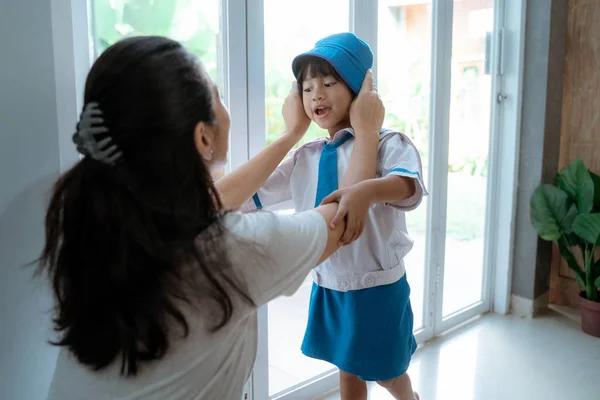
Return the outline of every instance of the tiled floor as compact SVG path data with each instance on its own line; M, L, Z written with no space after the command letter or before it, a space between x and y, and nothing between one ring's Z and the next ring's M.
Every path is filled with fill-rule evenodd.
M551 314L531 320L493 315L486 316L446 336L433 341L417 351L409 371L415 388L419 391L422 400L587 400L600 399L600 340L583 334L575 322L557 314ZM375 385L370 390L370 400L393 399L385 391ZM339 395L333 395L324 400L339 400Z

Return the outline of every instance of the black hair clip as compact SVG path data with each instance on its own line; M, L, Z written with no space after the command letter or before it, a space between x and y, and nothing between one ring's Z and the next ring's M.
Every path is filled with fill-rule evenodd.
M72 140L76 145L79 153L111 166L122 156L122 152L118 151L118 147L112 143L112 138L107 135L108 129L103 124L102 112L99 108L97 103L92 102L85 105L84 109L80 115L80 119L77 125L77 132L73 134ZM95 139L97 135L105 135L103 139L99 140Z

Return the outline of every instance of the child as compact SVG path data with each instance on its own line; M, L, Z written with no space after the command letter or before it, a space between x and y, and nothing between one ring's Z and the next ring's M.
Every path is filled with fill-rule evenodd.
M306 210L327 202L339 201L341 214L335 218L347 217L347 230L341 241L349 243L365 230L357 241L342 248L314 270L308 323L302 347L304 355L332 363L340 369L340 387L342 399L367 399L366 381L376 381L383 386L397 399L409 400L418 399L406 372L417 344L413 335L413 317L403 259L414 245L407 233L404 213L417 207L426 193L422 179L421 162L417 149L404 134L388 130L373 133L359 132L351 122L351 105L363 82L369 79L374 56L368 45L351 33L341 33L319 40L313 49L295 58L292 67L302 94L304 109L310 119L329 132L330 137L308 143L297 150L278 168L254 197L255 207L275 209L291 199L297 211ZM359 140L374 142L376 146L358 145ZM364 174L370 167L372 172Z

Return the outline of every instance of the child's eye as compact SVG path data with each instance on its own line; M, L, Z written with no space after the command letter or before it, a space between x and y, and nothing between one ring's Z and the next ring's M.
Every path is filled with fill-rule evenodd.
M325 83L325 87L330 87L334 86L337 82L332 82L328 83Z
M310 88L306 88L302 91L306 92L304 93L308 93L312 90Z

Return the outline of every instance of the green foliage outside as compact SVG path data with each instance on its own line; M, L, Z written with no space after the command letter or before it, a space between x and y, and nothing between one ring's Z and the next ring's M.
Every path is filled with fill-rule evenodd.
M96 54L100 54L109 46L123 38L136 35L156 35L167 36L180 41L194 54L200 58L213 79L218 82L222 77L218 68L221 49L218 29L219 13L218 0L95 0L92 14L91 28L95 35ZM486 198L487 155L483 157L462 156L449 162L449 190L448 235L463 240L483 237L483 226ZM430 90L428 72L423 71L424 65L417 61L413 63L400 91L395 87L389 87L382 81L378 87L387 108L385 127L404 132L412 139L419 150L426 170L428 165L428 153ZM281 111L283 103L290 89L291 71L270 68L268 59L265 66L266 143L270 143L278 137L285 128ZM425 227L425 206L408 217L410 231L423 232ZM328 135L313 123L300 144ZM403 98L401 107L389 106L388 99L397 99L400 93ZM460 86L455 81L462 78L460 73L453 73L453 89ZM457 211L456 205L472 204L472 207L461 207ZM458 99L461 94L453 93L454 99ZM292 61L286 60L276 64L281 65ZM266 53L268 58L278 55Z
M211 76L216 80L218 76L218 33L213 27L219 18L218 14L210 15L200 11L205 7L196 0L95 0L94 5L92 26L96 34L97 54L101 53L108 47L123 38L136 35L158 35L171 37L182 42L187 48L202 60ZM408 92L407 108L399 111L388 109L384 127L405 132L415 143L427 165L428 149L430 86L424 82L421 62L414 62L407 77ZM288 75L267 66L265 79L266 134L267 144L276 139L285 130L281 109L290 88L291 71ZM465 172L472 176L487 176L487 156L483 159L469 157L449 163L449 172ZM313 123L301 144L326 135L324 131ZM385 101L387 94L393 94L394 88L387 88L383 82L379 87ZM195 20L184 18L192 12ZM455 79L460 78L459 74L452 74ZM453 83L453 87L459 86Z
M217 79L217 31L208 23L206 14L196 12L194 16L197 20L193 23L193 32L177 32L182 24L177 22L184 19L188 13L193 10L195 0L95 0L92 14L94 18L91 25L96 34L97 54L101 53L109 46L126 37L140 35L154 35L171 37L182 42L188 49L202 60L213 79Z

